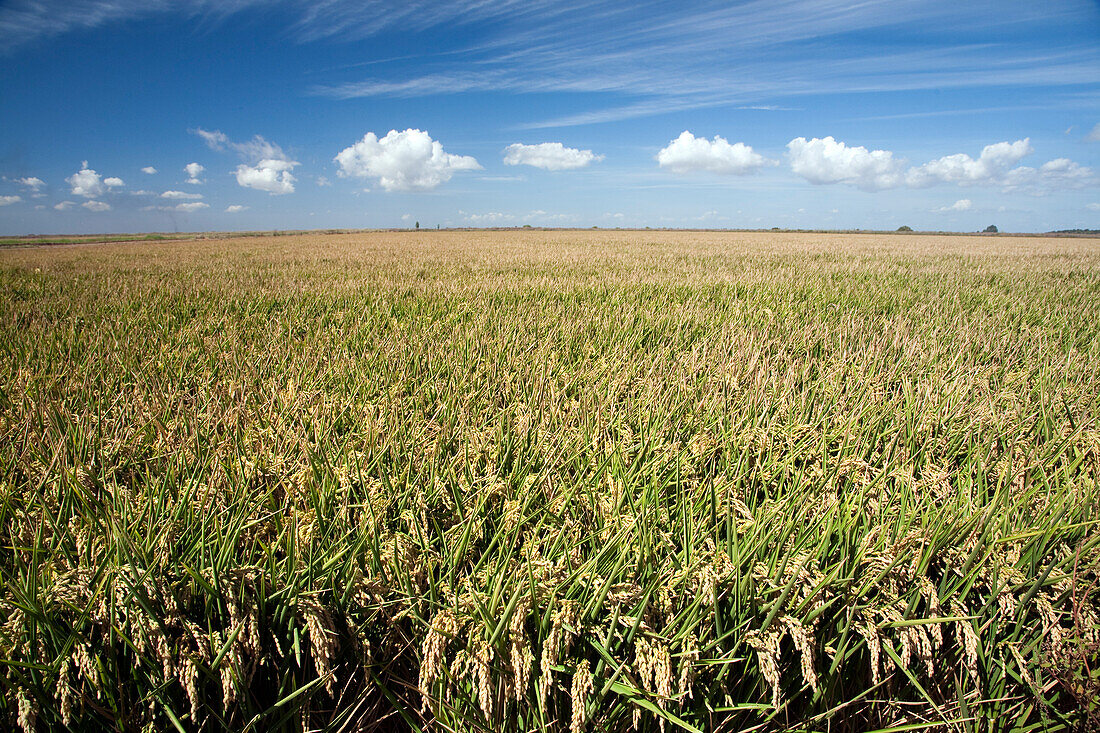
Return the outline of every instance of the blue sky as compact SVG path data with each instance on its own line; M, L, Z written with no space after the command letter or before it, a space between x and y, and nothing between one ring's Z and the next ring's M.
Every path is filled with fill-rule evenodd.
M1012 232L1100 227L1100 4L1094 0L982 1L752 0L745 2L666 2L278 0L5 0L0 5L0 231L5 234L371 227L492 225L847 228L976 230L992 223Z

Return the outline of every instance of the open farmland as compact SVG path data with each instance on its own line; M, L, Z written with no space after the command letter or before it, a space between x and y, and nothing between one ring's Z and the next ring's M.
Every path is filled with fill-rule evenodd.
M866 730L910 725L961 729L1070 729L1095 716L1100 556L1100 240L1084 239L596 231L392 232L0 250L0 707L7 725L211 730L288 728L474 730Z

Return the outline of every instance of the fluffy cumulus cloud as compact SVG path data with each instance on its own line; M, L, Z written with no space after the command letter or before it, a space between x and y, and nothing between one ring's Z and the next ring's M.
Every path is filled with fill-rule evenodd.
M109 188L113 188L122 187L125 185L123 180L119 178L115 177L108 177L103 180L104 185L105 185Z
M229 213L238 213L243 211L247 209L247 206L239 205L229 205L224 212Z
M938 209L935 211L944 212L959 212L971 210L973 206L971 199L960 199L950 206L945 206Z
M54 209L60 211L66 211L73 208L76 205L75 202L69 201L63 201L53 206Z
M186 165L184 169L188 177L186 182L189 184L200 184L204 182L200 177L206 168L197 162L193 162Z
M265 191L273 195L279 195L293 193L296 179L291 172L299 163L289 158L279 146L256 134L251 141L242 142L234 142L219 130L209 131L200 128L192 131L205 141L210 148L219 151L230 150L235 152L247 162L238 166L235 173L238 184L243 187Z
M906 182L912 187L921 187L944 183L955 183L964 185L998 183L1004 181L1007 174L1022 159L1033 152L1029 139L1025 138L1012 143L1001 142L985 146L977 160L964 153L946 156L911 169L906 176Z
M852 185L866 191L874 191L897 187L904 183L905 160L895 159L891 151L877 150L870 151L862 146L850 146L829 136L824 138L807 139L800 137L790 141L787 146L792 172L815 184L825 184L842 183Z
M1019 191L1036 195L1041 195L1058 190L1078 189L1100 185L1100 178L1093 169L1066 158L1057 158L1045 163L1038 168L1027 166L1021 166L1008 171L998 183L1003 184L1006 191Z
M503 162L507 165L527 165L547 170L568 170L581 168L604 159L603 155L594 154L591 150L583 150L565 147L561 142L552 142L528 145L519 143L512 144L505 148Z
M111 210L111 206L105 202L94 200L89 200L82 204L83 208L93 212L103 212Z
M161 198L170 199L185 199L194 200L203 198L202 194L185 192L173 190L163 192L160 196Z
M710 141L704 137L696 138L690 131L684 131L657 154L658 165L675 173L685 173L704 171L721 174L743 175L754 172L766 165L774 164L774 162L755 152L751 147L739 142L731 144L725 139L717 135Z
M251 166L243 164L238 166L235 172L237 181L240 186L265 191L273 195L279 195L293 193L295 178L290 172L298 163L294 161L275 159L262 159L255 165Z
M157 174L157 169L152 166L146 166L141 169L142 172L149 175Z
M1091 130L1086 137L1086 140L1093 142L1100 142L1100 123L1097 123Z
M474 157L445 153L441 143L432 139L427 132L416 129L407 129L400 132L392 130L380 140L373 132L368 132L360 141L340 152L335 158L341 177L375 178L386 191L421 191L433 189L449 180L458 171L482 169Z
M46 184L42 179L35 177L24 177L15 179L15 182L27 187L36 192Z
M107 187L100 174L88 167L88 161L83 161L80 170L64 180L71 186L72 195L88 198L96 198L106 193Z
M792 171L814 184L843 183L869 191L901 187L920 188L944 184L963 186L1000 186L1006 191L1019 191L1040 195L1058 190L1077 189L1100 184L1100 180L1094 170L1066 158L1054 159L1037 168L1017 165L1021 160L1033 152L1029 137L1012 142L1004 141L985 146L977 158L961 153L946 156L907 169L905 161L884 150L869 151L861 146L853 147L829 137L808 140L800 137L787 144ZM943 207L940 211L959 210L952 207Z
M22 200L21 196L17 195L0 195L0 207L12 205L18 203Z
M1097 178L1093 169L1079 164L1066 158L1057 158L1044 164L1039 168L1038 175L1041 180L1059 187L1070 188L1079 188L1097 184Z

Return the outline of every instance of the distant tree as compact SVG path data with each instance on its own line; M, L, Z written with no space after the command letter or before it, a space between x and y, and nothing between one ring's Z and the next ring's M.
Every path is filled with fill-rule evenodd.
M415 224L415 229L417 229L418 230L420 228L419 221L416 221Z
M984 233L996 233L1000 230L994 225L990 225L983 230Z
M906 225L903 225L896 230L899 232L912 232L913 230L912 228Z

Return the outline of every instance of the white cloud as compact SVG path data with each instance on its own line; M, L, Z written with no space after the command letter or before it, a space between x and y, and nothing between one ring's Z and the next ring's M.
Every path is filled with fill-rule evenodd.
M960 199L951 205L938 208L934 211L941 212L950 212L948 211L958 212L967 211L971 209L973 205L971 199Z
M798 94L824 94L1030 85L1055 89L1095 83L1097 52L1087 28L1096 28L1094 2L1017 3L1009 13L989 12L1000 7L996 2L963 3L934 0L906 3L787 0L780 2L697 3L656 3L640 14L632 3L600 3L598 20L593 18L593 3L443 0L394 4L360 0L286 3L285 25L273 33L294 42L339 42L404 35L413 37L435 27L446 33L458 25L482 22L491 30L480 53L455 55L443 68L429 70L419 77L402 68L385 65L331 93L368 95L375 89L395 86L446 94L472 88L509 92L614 92L647 102L648 110L636 114L661 114L674 105L699 107L727 104L757 106ZM13 0L0 4L0 48L10 49L64 32L156 16L222 20L235 12L271 5L258 0ZM1059 47L1002 43L1006 24L1029 28L1037 40L1058 33ZM891 36L892 44L835 44L828 41L854 28ZM929 28L968 28L967 42L926 44L921 33ZM807 64L798 50L814 44L818 63Z
M1057 158L1042 165L1039 170L1039 176L1045 181L1056 184L1062 188L1078 188L1096 184L1096 173L1089 167L1083 166L1071 160L1064 158Z
M293 161L274 159L262 159L256 166L239 165L235 173L237 181L240 186L269 192L273 195L279 195L293 193L295 178L290 172L298 163Z
M93 200L90 200L83 203L82 206L87 209L94 212L102 212L111 210L111 206L105 202Z
M324 176L318 176L315 180L317 186L321 187L332 186L331 182Z
M1003 181L1013 166L1033 151L1028 137L1011 143L1001 142L985 146L977 160L964 153L946 156L909 170L906 176L906 182L912 187L923 187L939 183L978 184L998 183Z
M377 178L379 184L387 191L420 191L432 189L447 181L458 171L482 169L474 157L445 153L440 142L433 140L427 132L411 128L400 132L392 130L380 140L373 132L368 132L360 141L340 152L334 159L339 167L339 175L343 177Z
M30 188L36 192L46 184L42 179L35 177L24 177L15 179L15 182Z
M227 149L235 151L244 158L253 162L265 159L289 160L279 145L267 140L261 135L254 135L252 140L241 143L234 142L219 130L209 131L198 128L192 131L203 139L212 150L223 151Z
M106 187L101 177L96 171L89 168L86 160L81 164L81 170L64 180L71 185L71 194L88 198L96 198L106 192Z
M463 215L466 222L477 225L492 224L497 224L515 220L514 216L500 212L489 212L482 214L466 214L460 211L459 213Z
M658 165L675 173L686 173L698 171L706 171L721 174L743 175L757 171L765 165L773 165L776 163L755 152L751 147L739 142L731 144L725 139L717 135L710 141L703 137L697 139L690 131L684 131L657 154Z
M189 203L184 203L168 206L158 206L152 205L143 207L142 211L154 211L177 212L182 212L189 213L210 207L208 204L201 202L191 202Z
M231 205L226 208L225 213L238 213L245 210L249 208L249 207L241 205Z
M115 177L108 177L103 180L103 183L109 188L113 188L122 187L125 185L123 180L119 178Z
M0 195L0 207L11 205L22 201L21 196L17 195Z
M476 226L513 226L521 224L541 225L562 224L576 221L576 216L568 214L553 214L543 210L537 209L520 214L499 212L473 213L459 210L458 214L462 217L465 223Z
M869 151L863 147L852 147L830 137L809 140L799 137L787 144L792 171L814 184L839 183L854 185L868 192L899 187L921 188L941 184L955 184L960 186L989 185L1002 186L1005 191L1023 191L1039 195L1055 190L1076 189L1100 184L1095 170L1065 158L1052 159L1037 169L1025 166L1013 167L1033 151L1029 138L1008 142L1000 142L985 146L977 159L963 153L945 156L905 170L905 161L884 150ZM958 210L945 207L936 211Z
M1006 191L1020 191L1034 195L1042 195L1058 190L1068 190L1100 185L1100 178L1093 169L1065 158L1059 158L1047 162L1037 169L1029 166L1021 166L1008 171L1000 182L1004 185Z
M170 199L201 199L203 198L202 194L185 192L173 190L163 192L160 196L161 198Z
M73 208L76 204L71 201L64 201L57 204L52 207L56 210L61 211L65 211Z
M186 182L189 184L200 184L204 182L199 177L205 170L204 166L195 162L193 162L186 165L184 169L188 176L188 180Z
M581 168L604 159L603 155L594 154L591 150L583 150L565 147L559 142L529 144L513 143L505 149L503 161L506 165L527 165L548 170L567 170Z
M722 216L718 210L709 210L696 217L692 217L694 221L723 220L728 220L728 217ZM798 209L799 213L804 212L804 209Z
M146 166L141 169L142 172L146 174L152 175L157 173L157 169L152 166Z
M155 191L141 190L135 190L130 192L131 195L136 196L147 196L156 195Z
M1086 140L1092 142L1100 142L1100 123L1097 123L1091 130L1086 137Z
M865 191L875 191L900 186L904 181L903 171L906 161L894 158L892 152L881 150L868 151L864 146L851 147L829 136L810 140L800 137L790 141L787 146L792 171L812 183L817 184L843 183L853 185Z
M273 195L289 194L295 191L294 184L296 180L290 171L300 163L290 159L278 145L267 140L259 135L255 135L252 140L242 143L235 143L220 131L207 131L200 128L191 131L203 138L211 149L222 151L228 149L236 152L250 163L238 165L235 174L239 186L265 191Z
M219 130L212 131L208 131L201 128L196 128L193 132L202 138L211 149L220 151L225 149L229 142L229 138Z

